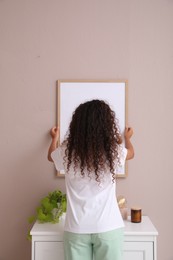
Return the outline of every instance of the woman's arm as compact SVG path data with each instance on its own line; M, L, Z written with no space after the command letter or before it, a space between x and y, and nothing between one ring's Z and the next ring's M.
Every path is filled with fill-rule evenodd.
M132 144L130 140L133 134L133 129L129 127L127 127L126 126L124 135L125 141L125 146L127 150L127 155L126 160L130 160L130 159L134 158L134 149Z
M58 147L59 133L59 129L58 127L54 127L50 130L50 134L52 139L48 152L48 156L47 157L49 161L53 162L52 158L51 157L51 153Z

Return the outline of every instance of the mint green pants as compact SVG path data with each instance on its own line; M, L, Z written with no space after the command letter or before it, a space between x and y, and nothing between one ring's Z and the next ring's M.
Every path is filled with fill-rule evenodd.
M124 238L123 233L123 228L119 228L121 229L118 229L106 232L93 234L81 234L73 233L65 231L64 234L64 248L65 260L122 260L123 242Z

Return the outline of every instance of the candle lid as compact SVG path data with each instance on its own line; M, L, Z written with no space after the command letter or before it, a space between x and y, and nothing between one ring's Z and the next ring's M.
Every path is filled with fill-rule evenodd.
M142 208L137 206L133 206L132 208L131 206L131 210L142 210Z

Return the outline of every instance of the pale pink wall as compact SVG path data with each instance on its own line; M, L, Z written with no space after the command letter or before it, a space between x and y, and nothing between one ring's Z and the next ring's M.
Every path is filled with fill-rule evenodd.
M128 79L129 83L128 103L129 107L129 122L134 128L135 133L133 140L136 152L135 159L129 163L129 178L118 181L118 194L124 194L127 198L129 207L135 204L141 205L144 213L148 215L156 226L160 234L158 242L158 260L173 260L172 241L172 217L173 213L172 200L172 135L173 119L172 115L173 79L173 0L154 0L150 1L134 0L130 1L106 0L69 1L57 0L46 1L0 0L0 110L1 128L0 143L0 156L1 160L0 169L0 221L1 225L0 234L0 260L30 260L30 243L25 239L28 227L27 220L28 216L32 215L41 197L57 187L64 191L64 180L55 178L55 171L53 165L48 162L46 158L50 139L48 133L51 126L55 124L56 110L55 94L56 92L55 83L57 79Z

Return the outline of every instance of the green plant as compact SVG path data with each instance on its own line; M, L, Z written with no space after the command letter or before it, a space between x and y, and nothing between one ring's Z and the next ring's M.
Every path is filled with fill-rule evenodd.
M56 190L54 191L49 193L46 197L42 198L39 206L36 210L36 214L35 216L31 216L28 220L30 224L36 221L36 220L41 223L49 222L54 223L58 223L60 218L65 211L66 213L66 206L67 202L66 198L66 194L62 193L60 190ZM28 232L28 239L32 239L31 238Z

